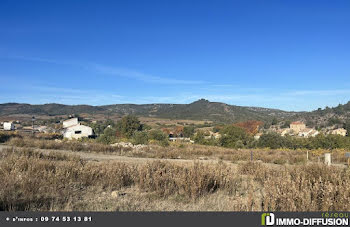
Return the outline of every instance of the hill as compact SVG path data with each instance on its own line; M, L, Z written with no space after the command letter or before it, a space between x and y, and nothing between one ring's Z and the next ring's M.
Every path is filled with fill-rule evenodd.
M322 128L330 126L347 127L349 127L350 117L350 102L349 102L345 104L344 105L340 104L336 107L331 108L327 107L324 109L319 108L319 109L311 112L301 113L295 115L294 118L304 120L304 122L306 122L308 126L313 127L320 127ZM344 125L348 124L348 126Z
M270 121L274 118L283 119L289 118L294 116L298 113L284 111L280 110L256 107L248 107L238 106L217 102L211 102L204 99L199 100L189 104L144 104L140 105L132 104L118 104L101 106L79 105L47 104L39 105L35 105L15 103L10 103L0 104L0 115L26 114L33 115L46 115L50 116L87 113L88 114L102 114L109 115L114 114L122 116L123 115L132 114L138 116L176 119L205 120L219 122L236 122L250 120Z

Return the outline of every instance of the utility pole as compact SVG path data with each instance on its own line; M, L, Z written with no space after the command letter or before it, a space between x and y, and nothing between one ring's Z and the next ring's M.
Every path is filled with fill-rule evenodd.
M34 126L35 116L32 116L32 134L34 134Z

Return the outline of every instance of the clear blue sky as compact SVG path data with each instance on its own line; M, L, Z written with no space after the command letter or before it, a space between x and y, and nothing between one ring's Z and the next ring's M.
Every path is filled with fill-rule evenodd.
M238 105L268 107L289 110L311 110L327 106L333 106L350 101L350 1L297 0L221 1L160 0L136 1L90 1L86 0L32 1L0 0L0 77L1 81L0 102L43 103L85 104L98 105L120 103L189 103L201 98Z

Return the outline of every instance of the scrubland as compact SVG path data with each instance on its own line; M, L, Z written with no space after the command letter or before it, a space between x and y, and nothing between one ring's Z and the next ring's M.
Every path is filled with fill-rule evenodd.
M251 151L253 155L253 160L257 161L261 161L265 163L284 164L304 164L308 161L313 162L323 162L324 153L332 152L332 162L339 164L347 164L347 158L345 157L346 149L332 149L334 150L318 149L311 150L303 149L264 149L260 148L248 149L235 149L220 147L194 144L172 143L171 146L164 147L157 145L149 145L142 149L137 150L127 147L107 145L90 141L80 142L82 141L72 141L58 140L60 141L38 139L26 137L21 138L10 138L6 143L8 145L18 147L25 147L45 149L56 150L64 150L78 152L88 152L119 155L131 157L170 159L186 159L190 160L195 159L221 160L235 163L242 161L251 161ZM308 154L308 160L307 160L307 152Z
M329 167L318 163L297 162L291 163L292 158L283 164L263 163L269 160L263 160L250 162L245 160L237 161L218 161L212 165L200 160L185 163L168 161L147 161L140 163L125 163L114 161L85 161L78 155L69 155L59 151L44 152L30 148L13 148L3 148L0 154L0 210L11 211L16 210L47 211L142 211L167 210L206 211L210 210L219 211L330 211L350 210L350 204L350 171L345 167L333 166ZM191 148L172 147L171 149L178 150L184 149L180 155L186 152L211 156L215 149L195 146ZM249 157L250 152L243 150L234 152L235 156ZM279 157L292 157L287 151L272 151L271 156L278 156L273 152L283 152L288 153ZM229 155L229 149L216 151L223 155Z

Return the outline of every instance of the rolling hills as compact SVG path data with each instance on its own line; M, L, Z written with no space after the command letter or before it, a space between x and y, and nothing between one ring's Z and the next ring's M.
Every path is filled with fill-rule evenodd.
M218 102L211 102L205 99L201 99L192 103L188 104L118 104L98 106L84 105L66 105L53 103L49 104L36 105L16 103L10 103L0 104L0 116L8 116L21 114L47 116L52 116L76 114L99 114L107 116L116 115L121 116L130 114L142 117L151 117L171 119L182 119L220 122L224 123L237 122L249 120L257 120L267 122L271 122L274 117L280 121L289 120L301 120L307 122L313 126L322 125L326 126L329 122L344 123L350 119L350 101L346 104L331 108L319 109L311 112L291 112L275 109L256 107L237 106Z
M255 120L268 121L274 118L283 119L290 118L296 115L296 112L290 112L274 109L255 107L248 107L238 106L217 102L211 102L204 99L199 100L189 104L143 104L139 105L133 104L119 104L99 106L81 105L45 104L41 105L37 105L14 103L10 103L0 104L0 115L26 114L33 115L46 115L50 116L87 113L88 114L102 114L109 115L114 114L122 116L123 115L132 114L138 116L176 119L205 120L219 122L235 122L249 120Z

